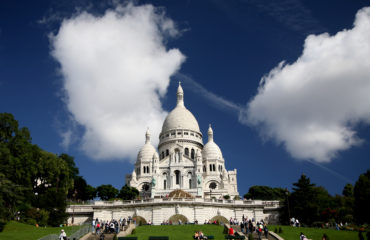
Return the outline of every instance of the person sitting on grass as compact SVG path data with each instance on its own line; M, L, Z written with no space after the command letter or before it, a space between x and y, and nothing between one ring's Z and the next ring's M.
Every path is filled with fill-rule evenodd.
M230 226L228 233L228 235L232 235L233 237L234 233L234 229L231 227Z
M199 238L202 239L207 239L206 235L205 237L202 231L199 231Z
M300 236L300 240L308 240L306 236L301 232Z
M65 232L62 228L59 238L59 240L67 240L67 237Z
M194 239L195 239L199 240L200 238L199 237L199 233L197 232L196 231L194 235Z

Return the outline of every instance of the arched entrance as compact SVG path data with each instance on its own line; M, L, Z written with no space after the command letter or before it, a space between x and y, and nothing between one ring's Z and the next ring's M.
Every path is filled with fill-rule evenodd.
M219 216L214 216L214 217L210 219L210 220L212 224L215 220L218 224L224 223L223 224L230 222L223 216L221 216L217 215Z
M176 225L180 223L179 221L180 219L182 224L189 222L188 221L187 217L183 216L185 215L180 214L176 214L174 215L169 218L169 222L175 225Z
M146 219L144 217L140 216L135 216L134 214L133 219L134 220L135 220L137 225L141 226L142 225L146 225L147 223Z

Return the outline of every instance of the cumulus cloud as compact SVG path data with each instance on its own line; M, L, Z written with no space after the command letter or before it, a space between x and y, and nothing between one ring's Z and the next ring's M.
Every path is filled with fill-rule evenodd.
M50 37L52 48L51 54L60 64L60 71L63 77L64 98L69 112L77 123L83 127L84 131L81 141L82 148L88 156L99 160L110 159L129 159L134 160L139 149L144 143L145 128L149 127L153 136L158 136L164 119L167 113L162 108L160 100L166 93L170 78L180 67L185 58L178 49L166 49L165 43L168 38L177 36L178 32L173 21L165 16L164 11L149 5L136 6L130 3L125 5L118 5L113 9L109 9L102 15L94 15L87 12L82 12L71 18L63 20L58 33ZM64 144L68 144L72 134L66 130ZM158 139L152 137L152 143L156 144Z
M240 120L244 123L259 127L262 136L268 139L273 139L284 145L286 149L295 159L312 159L318 162L330 162L340 151L348 149L361 143L355 129L356 123L370 124L370 8L363 8L358 12L352 29L340 31L333 36L327 34L311 35L306 38L302 55L292 64L281 63L262 78L258 92L248 104L246 110L240 114Z

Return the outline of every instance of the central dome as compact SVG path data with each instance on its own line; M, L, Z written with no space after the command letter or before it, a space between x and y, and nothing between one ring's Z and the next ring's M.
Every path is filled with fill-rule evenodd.
M193 115L189 110L182 106L177 106L176 108L169 113L164 122L162 128L162 133L175 129L185 129L192 130L198 132L200 132L199 126L197 121Z
M181 86L180 84L177 90L177 106L169 113L164 122L162 128L162 133L166 132L170 130L179 129L185 129L195 131L200 133L200 131L198 123L196 119L192 113L184 106L183 95L183 90Z

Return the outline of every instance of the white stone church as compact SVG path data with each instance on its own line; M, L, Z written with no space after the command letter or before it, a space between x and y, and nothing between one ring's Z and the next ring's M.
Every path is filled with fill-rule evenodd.
M203 137L196 119L190 111L184 106L184 93L180 84L177 91L177 105L168 115L163 124L159 139L158 151L150 142L151 136L148 130L145 135L145 143L138 154L135 168L132 173L126 176L126 184L138 189L141 195L139 199L124 201L120 200L110 201L95 201L91 204L81 205L70 205L67 209L69 224L78 224L85 223L97 218L105 221L129 217L139 217L147 222L150 221L154 224L160 224L165 221L170 221L180 216L186 222L197 222L201 223L209 221L222 220L226 222L231 218L241 220L244 215L247 219L259 220L263 219L268 223L278 223L280 201L270 201L239 199L239 194L237 188L237 170L227 171L225 167L225 162L221 150L214 141L214 134L210 125L208 131L208 142L203 146Z
M228 195L232 198L239 195L237 188L237 170L227 171L225 167L225 161L219 146L214 142L213 131L210 124L208 131L208 141L204 146L203 141L203 135L200 130L198 123L195 117L184 105L184 93L180 83L177 90L177 102L176 106L168 115L163 124L159 139L158 151L151 143L151 136L148 129L145 135L146 139L144 145L138 153L137 160L132 174L126 176L126 184L139 190L142 197L164 197L174 190L179 189L187 192L194 196L209 198L214 197L218 198L223 196Z

